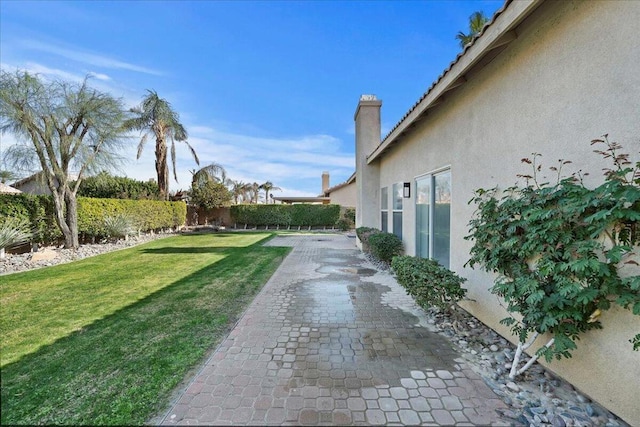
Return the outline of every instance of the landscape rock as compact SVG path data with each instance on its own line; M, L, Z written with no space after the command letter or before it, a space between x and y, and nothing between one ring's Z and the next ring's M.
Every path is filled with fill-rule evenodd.
M155 234L147 234L131 237L127 240L121 240L109 242L82 245L76 250L66 249L59 247L46 247L32 253L16 254L7 253L5 258L0 260L0 275L24 271L66 263L112 251L127 248L161 238L167 237L172 235L172 233L157 233Z

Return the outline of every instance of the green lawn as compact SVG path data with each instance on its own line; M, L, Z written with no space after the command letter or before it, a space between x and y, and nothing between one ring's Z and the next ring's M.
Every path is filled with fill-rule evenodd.
M219 342L280 263L290 249L260 246L269 233L222 233L177 236L63 265L0 277L1 393L2 424L142 424L159 411L165 410L171 392L183 379L188 370L201 363L206 353Z

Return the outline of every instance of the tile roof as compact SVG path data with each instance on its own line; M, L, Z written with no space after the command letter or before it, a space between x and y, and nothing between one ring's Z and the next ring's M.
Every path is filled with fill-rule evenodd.
M470 68L489 52L497 47L504 46L517 37L515 34L507 34L543 2L543 0L533 0L523 1L505 0L503 6L495 12L493 16L463 49L427 90L386 135L375 150L368 156L368 162L372 161L388 148L404 130L399 128L406 127L428 108L435 105L438 101L437 97L427 104L423 104L426 98L439 90L445 91L466 82L464 71L453 70L455 66L459 64L469 57L473 61L469 63ZM512 20L500 24L494 33L498 36L486 46L481 46L481 51L474 50L470 52L490 29L494 28L499 17L511 8L518 9L515 14L507 18ZM443 81L454 73L449 82ZM442 86L446 84L448 88Z

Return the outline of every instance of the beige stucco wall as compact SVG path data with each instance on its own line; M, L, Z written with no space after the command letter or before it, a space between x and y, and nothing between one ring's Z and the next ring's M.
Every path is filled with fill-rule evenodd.
M17 187L15 187L24 193L36 195L50 195L51 193L48 187L44 182L40 182L36 180L31 180Z
M356 191L357 187L355 182L351 183L346 185L331 192L329 196L330 196L332 204L337 204L344 207L356 207Z
M402 144L390 150L380 159L380 187L389 186L389 193L394 182L412 181L412 198L404 200L403 232L407 253L415 254L415 177L450 165L452 178L451 269L468 279L469 297L476 302L463 304L465 308L508 338L511 333L497 323L506 314L488 290L494 277L480 271L464 268L471 244L464 240L474 208L467 204L476 188L506 187L516 183L516 174L530 171L519 160L536 152L543 154L543 164L550 167L560 158L574 161L573 170L580 168L591 173L590 180L601 179L601 169L609 165L592 152L591 140L605 133L637 156L640 146L640 45L637 32L640 19L640 2L603 1L545 2L518 30L518 38L487 66L473 75L412 131ZM572 359L551 363L549 368L633 425L640 425L640 352L633 352L628 340L640 331L640 318L622 310L613 310L602 316L603 330L588 333L580 341Z

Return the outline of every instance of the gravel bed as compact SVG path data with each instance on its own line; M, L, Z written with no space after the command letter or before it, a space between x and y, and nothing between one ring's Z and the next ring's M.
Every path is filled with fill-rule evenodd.
M156 234L146 234L138 236L132 236L126 240L122 239L117 241L109 241L93 244L83 244L76 250L52 246L39 248L38 252L34 252L21 254L11 254L7 253L5 259L0 259L0 275L24 271L66 263L116 250L122 249L134 246L154 240L174 235L173 233L158 233ZM36 260L40 257L43 257L47 259Z
M570 384L552 373L536 362L525 372L511 381L508 376L516 347L511 343L464 310L460 310L456 318L436 310L427 310L428 321L437 332L447 338L460 352L472 369L481 376L487 385L508 405L509 409L501 411L501 415L513 425L565 427L605 426L610 427L622 426L627 427L628 424L577 390ZM365 253L365 257L379 270L392 273L388 265ZM520 363L523 364L530 359L524 354Z

